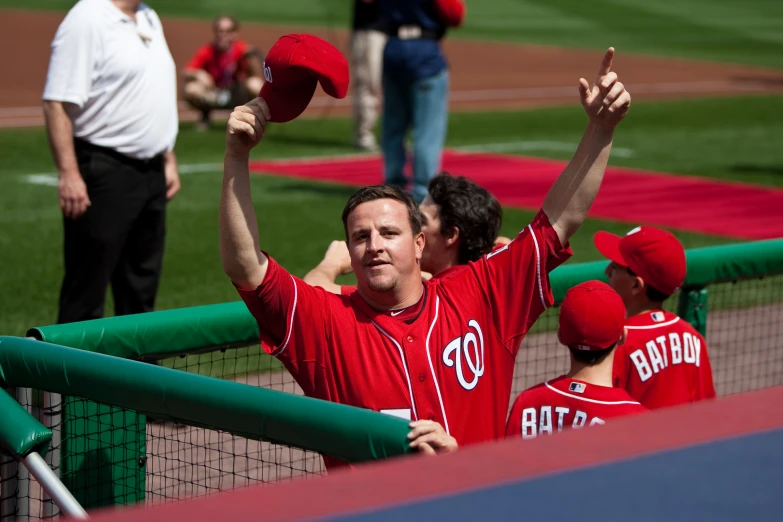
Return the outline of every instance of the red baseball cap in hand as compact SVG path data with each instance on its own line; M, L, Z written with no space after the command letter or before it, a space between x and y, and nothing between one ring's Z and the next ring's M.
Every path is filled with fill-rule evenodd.
M669 232L651 226L642 226L633 229L627 235L622 237L602 231L597 232L594 236L594 243L598 251L610 260L629 269L644 280L646 284L668 296L673 294L683 285L686 274L686 258L684 248L677 238Z
M608 284L595 280L591 280L575 286L568 290L560 307L559 318L558 339L564 345L577 350L594 351L606 349L612 346L619 341L623 334L626 315L626 309L621 297Z
M341 99L347 95L349 80L349 69L347 61L340 51L329 43L317 37L306 34L289 34L281 37L270 49L264 61L264 72L265 82L259 94L266 102L272 115L270 121L280 123L291 121L300 115L308 106L319 82L323 90L330 96Z

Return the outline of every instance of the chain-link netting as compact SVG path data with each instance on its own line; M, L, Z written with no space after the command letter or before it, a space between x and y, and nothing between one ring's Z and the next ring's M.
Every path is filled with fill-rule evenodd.
M708 286L706 336L716 392L720 396L732 394L783 384L783 275L735 282L715 284ZM512 398L529 387L567 372L569 367L569 351L558 343L556 334L559 309L555 306L541 316L524 340L517 358ZM679 294L675 294L664 303L664 309L676 314Z
M166 501L173 498L182 498L230 489L255 483L273 483L322 474L325 468L319 454L285 446L250 440L223 432L150 419L147 426L147 478L148 502ZM302 391L277 360L265 354L259 345L249 347L226 349L195 355L179 356L158 361L161 366L285 392L303 395Z
M709 287L707 323L707 343L710 354L717 395L728 395L783 384L783 275L739 282L713 285Z
M269 484L322 475L325 469L320 455L287 446L252 440L221 431L146 417L133 411L72 397L62 401L57 394L46 394L27 389L13 391L21 404L54 432L53 443L46 457L51 467L57 471L63 483L80 503L88 509L111 505L152 504L185 499L254 484ZM278 361L262 353L259 345L192 355L179 356L155 362L161 366L302 395L301 390ZM57 518L57 508L46 498L37 482L9 456L2 455L4 466L0 472L4 505L2 520ZM57 403L43 408L44 400Z

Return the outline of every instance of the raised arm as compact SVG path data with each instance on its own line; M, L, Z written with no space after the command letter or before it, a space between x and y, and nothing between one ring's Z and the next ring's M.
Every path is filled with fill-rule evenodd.
M250 150L258 144L263 137L270 114L266 103L259 97L242 106L236 107L231 114L227 125L223 183L220 204L219 226L221 257L225 273L240 289L249 290L257 288L264 280L268 263L268 259L260 250L257 220L251 197L248 162Z
M579 81L579 89L581 102L590 121L572 159L550 189L542 208L564 246L582 224L599 190L610 155L615 126L626 116L631 100L630 94L618 80L617 74L611 70L614 53L614 48L609 48L604 56L596 78L592 86L582 77Z
M322 261L314 268L305 275L304 281L313 286L320 287L332 293L341 294L341 286L335 283L338 276L350 273L352 270L349 252L345 241L336 240L332 241L326 252Z

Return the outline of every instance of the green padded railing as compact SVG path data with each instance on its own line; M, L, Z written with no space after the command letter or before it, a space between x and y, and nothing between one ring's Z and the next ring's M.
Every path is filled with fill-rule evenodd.
M170 354L193 353L205 347L219 347L244 346L258 342L258 326L242 301L145 313L141 319L138 315L105 318L68 324L39 327L30 329L27 335L36 339L98 353L102 353L128 359L139 359L162 358Z
M35 451L44 457L52 437L52 431L44 426L28 413L24 407L0 388L0 448L18 458L22 458Z
M153 359L218 347L244 346L258 342L258 326L242 301L148 313L143 315L114 317L78 323L31 328L26 335L48 342L131 359ZM684 289L699 288L709 284L783 273L783 240L776 239L687 250L688 273ZM561 266L553 271L550 278L556 304L560 302L568 289L577 284L590 279L606 280L604 273L606 261Z
M698 248L686 250L687 274L683 289L698 288L711 284L755 278L783 273L783 239L767 240ZM551 284L556 303L560 303L568 289L582 282L593 279L606 281L605 271L608 261L593 262L562 266L554 270L550 277Z
M360 462L391 457L411 452L407 441L408 421L368 410L218 379L120 358L22 338L0 336L0 386L26 387L88 399L132 410L164 420L174 420L195 426L220 429L251 439L279 443L336 457L348 462Z

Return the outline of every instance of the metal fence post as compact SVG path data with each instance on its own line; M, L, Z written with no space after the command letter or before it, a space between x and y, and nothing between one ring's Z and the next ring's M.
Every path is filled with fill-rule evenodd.
M44 392L43 402L42 417L40 420L44 426L52 430L52 437L49 450L46 454L45 461L54 474L58 477L60 476L60 449L61 433L62 411L62 398L60 394L54 393ZM43 518L51 518L59 514L59 509L57 505L48 495L44 495L43 500Z
M706 338L707 322L708 289L703 287L682 288L679 296L677 310L677 315L692 325L700 334Z
M82 519L88 518L85 510L62 483L56 475L48 466L43 458L36 452L32 452L23 459L24 465L36 479L48 496L52 498L68 517Z

